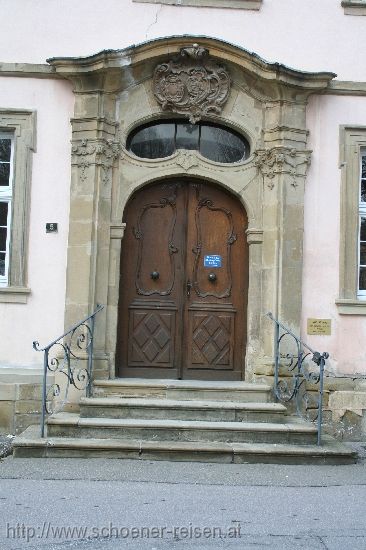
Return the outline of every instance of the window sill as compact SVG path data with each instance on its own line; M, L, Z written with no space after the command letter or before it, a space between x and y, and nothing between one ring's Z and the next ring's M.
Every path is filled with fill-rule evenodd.
M338 308L338 313L342 315L366 315L366 300L348 299L339 299L335 301Z
M366 16L366 2L363 0L343 0L341 4L344 9L344 11L345 15Z
M251 10L259 10L262 4L262 0L133 0L133 2L140 3L147 3L164 4L178 6L205 7L222 8L242 9Z
M0 303L27 303L28 296L31 292L30 288L20 287L0 287Z

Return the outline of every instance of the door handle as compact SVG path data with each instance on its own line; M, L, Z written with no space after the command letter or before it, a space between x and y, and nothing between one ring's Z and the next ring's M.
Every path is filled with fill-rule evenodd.
M209 281L213 283L214 282L217 280L217 277L215 273L210 273L208 276Z
M187 280L186 286L187 292L187 296L190 297L191 289L193 286L192 282L189 280Z

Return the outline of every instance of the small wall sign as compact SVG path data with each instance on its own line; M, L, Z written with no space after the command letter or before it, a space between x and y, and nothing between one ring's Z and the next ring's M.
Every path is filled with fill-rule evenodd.
M222 267L222 257L219 255L205 255L204 258L204 267L213 268L218 268Z
M58 223L46 223L46 233L57 233L58 231Z
M331 319L330 319L307 318L307 335L331 335Z

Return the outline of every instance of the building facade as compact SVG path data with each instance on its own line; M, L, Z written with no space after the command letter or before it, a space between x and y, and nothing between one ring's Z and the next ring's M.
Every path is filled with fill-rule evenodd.
M21 0L7 2L8 23L1 38L0 135L1 153L0 218L0 304L1 314L0 387L1 427L14 433L37 421L43 357L31 347L34 340L47 344L102 303L105 307L96 320L95 376L106 379L127 376L221 380L273 381L273 326L265 314L270 311L315 349L329 352L325 390L330 421L340 433L355 437L362 428L362 412L366 405L365 384L366 280L366 72L357 54L365 40L363 29L366 3L360 0L307 0L238 0L108 0L107 4L79 2L62 12L57 1L27 3ZM311 321L327 320L327 334L311 334Z

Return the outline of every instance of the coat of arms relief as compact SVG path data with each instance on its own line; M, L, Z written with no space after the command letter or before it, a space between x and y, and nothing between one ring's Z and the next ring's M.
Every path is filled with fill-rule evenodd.
M169 110L175 113L187 115L192 124L198 122L203 116L220 114L223 106L228 98L231 83L229 74L225 68L217 64L209 55L209 50L194 43L191 47L182 48L179 55L167 63L159 64L154 71L153 87L154 95L164 110Z

